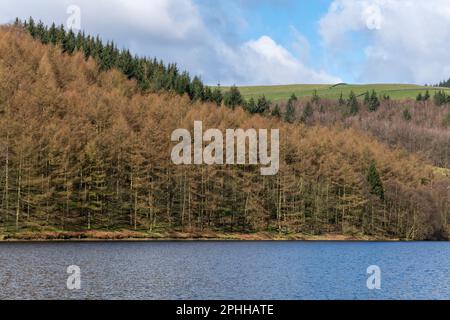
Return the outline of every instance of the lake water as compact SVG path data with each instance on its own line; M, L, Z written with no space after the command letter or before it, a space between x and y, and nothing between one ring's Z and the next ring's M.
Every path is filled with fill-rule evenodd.
M259 299L450 299L450 243L365 243L319 242L315 243L295 242L117 242L113 243L22 243L0 244L0 299L7 299ZM81 271L81 290L67 290L67 268L71 265L78 265ZM367 286L367 267L377 265L381 271L381 290L369 290Z

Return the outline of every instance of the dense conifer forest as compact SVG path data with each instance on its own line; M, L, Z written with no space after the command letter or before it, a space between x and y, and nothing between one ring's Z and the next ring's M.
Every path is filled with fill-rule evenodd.
M352 95L331 102L314 95L308 102L292 96L287 102L274 105L264 97L246 102L234 86L227 92L205 86L198 77L191 78L187 72L180 72L175 64L166 65L158 60L135 57L127 50L118 50L112 41L105 44L98 38L30 21L0 27L0 190L1 194L0 235L11 235L29 232L68 232L133 230L150 236L170 232L198 232L298 234L316 235L338 234L385 239L443 239L447 237L450 209L448 168L449 164L449 107L443 97L430 97L416 101L398 102L369 91L363 98ZM280 172L275 176L261 176L256 166L175 166L170 159L172 131L178 128L191 129L197 119L212 128L279 128L281 132L280 151Z

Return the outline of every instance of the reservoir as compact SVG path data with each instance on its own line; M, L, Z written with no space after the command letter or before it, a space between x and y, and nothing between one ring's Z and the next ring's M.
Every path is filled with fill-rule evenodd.
M163 299L188 300L203 299L284 300L319 299L450 299L450 245L445 242L386 243L382 242L87 242L77 243L0 243L0 299ZM380 271L381 289L369 289L367 283L371 275L367 273L369 266L376 266ZM68 290L69 266L79 266L80 289Z

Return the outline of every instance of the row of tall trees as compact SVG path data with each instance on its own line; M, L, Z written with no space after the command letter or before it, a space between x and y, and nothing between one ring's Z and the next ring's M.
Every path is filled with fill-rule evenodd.
M450 96L447 95L445 91L440 90L436 92L433 98L434 104L437 106L441 106L445 104L450 104Z
M139 88L143 92L150 92L173 91L181 95L186 94L193 100L213 102L219 105L222 103L223 97L220 87L213 89L203 84L200 78L196 76L192 78L187 71L180 71L176 64L166 64L162 61L155 58L151 59L134 55L127 49L120 50L113 41L103 42L99 36L86 35L84 32L80 31L76 33L72 30L66 30L63 25L57 27L54 23L48 28L42 21L36 22L31 16L28 21L23 21L16 19L15 26L24 28L30 33L32 37L40 41L44 44L51 44L60 47L63 53L72 54L76 52L82 52L86 60L92 58L96 61L103 72L114 68L119 70L130 79L136 79Z
M439 87L446 87L450 88L450 78L447 80L441 81L440 83L435 86Z

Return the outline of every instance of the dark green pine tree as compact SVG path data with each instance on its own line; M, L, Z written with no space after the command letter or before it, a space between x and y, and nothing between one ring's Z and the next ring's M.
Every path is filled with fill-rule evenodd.
M408 122L412 120L412 116L409 110L410 109L405 109L403 112L403 117L405 121L409 121Z
M72 30L68 30L70 31L68 32L63 40L62 47L63 45L63 52L66 53L71 54L75 51L76 45L76 38L74 33Z
M224 102L225 106L226 106L233 109L238 106L240 105L244 105L244 100L239 90L236 86L232 86L229 91L225 93L224 98Z
M428 89L423 97L423 101L428 101L429 100L431 96L430 95L429 91Z
M416 101L423 101L423 98L422 93L419 93L416 98Z
M294 104L297 100L297 98L294 93L292 95L288 101L286 111L284 116L284 120L289 123L293 123L295 118L295 109Z
M123 50L120 54L118 58L117 65L120 71L125 74L128 78L132 77L134 73L134 69L133 60L132 56L129 50Z
M216 103L218 107L222 105L223 97L220 87L220 84L218 84L218 85L212 92L212 101Z
M147 63L145 59L135 59L135 66L136 64L134 77L136 78L138 85L139 89L143 92L147 92L150 88L150 82L146 75ZM113 59L113 66L117 64L114 63L115 59L115 53L114 55L115 50L112 51Z
M248 112L252 114L256 113L257 107L256 103L253 97L251 97L245 104L245 108Z
M368 105L368 109L370 112L374 112L377 111L380 106L380 102L377 95L375 91L373 90L371 95L370 96Z
M312 106L311 103L308 102L305 107L302 114L301 121L305 123L306 123L309 118L313 115L314 111Z
M175 83L175 90L178 94L182 95L187 93L188 94L190 95L190 87L191 79L188 72L184 71L183 73L176 78Z
M49 42L54 45L56 45L58 40L58 32L55 23L52 23L51 27L49 29L48 34Z
M209 86L205 86L204 88L204 92L203 101L209 102L213 102L212 93L212 91L210 87Z
M100 68L102 71L106 71L111 69L115 64L114 57L114 48L112 44L108 42L101 52L100 55Z
M312 98L311 101L312 103L317 105L318 103L319 105L320 99L320 98L316 89L313 92Z
M92 53L92 49L93 47L92 43L92 39L90 36L86 36L88 37L84 39L82 45L82 50L84 54L86 60L87 60L91 57Z
M274 108L271 113L272 116L274 117L281 118L281 111L279 105L280 104L276 104Z
M61 44L62 45L66 36L66 32L63 25L60 25L57 29L57 44Z
M48 32L46 27L42 21L39 21L39 22L36 27L36 36L43 44L47 44L49 41Z
M83 50L83 43L85 40L85 35L80 30L77 34L76 39L76 50L79 51Z
M372 161L369 167L367 175L367 180L369 184L371 191L371 193L377 196L382 200L384 200L384 190L382 182L378 171L376 165L375 161Z
M260 114L264 114L265 113L269 110L270 110L271 103L269 100L268 101L264 95L258 99L257 104L257 108L256 113Z
M92 56L98 61L101 55L103 49L103 45L102 41L98 35L97 37L96 35L95 40L93 40L93 45Z
M36 27L34 19L31 17L30 17L26 26L27 26L27 29L31 36L34 38L36 37Z
M441 106L447 103L447 96L444 91L438 90L440 91L435 92L434 98L433 98L435 106Z
M202 82L199 77L195 76L191 84L191 99L194 101L204 101L204 87Z

